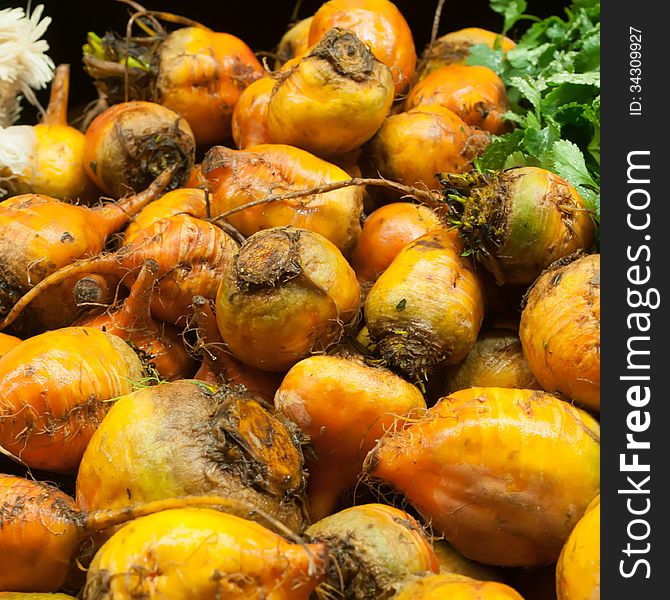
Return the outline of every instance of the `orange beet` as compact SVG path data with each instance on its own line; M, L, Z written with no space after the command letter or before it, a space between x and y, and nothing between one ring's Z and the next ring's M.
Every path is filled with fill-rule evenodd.
M84 48L84 63L87 71L94 79L98 88L112 103L133 100L157 102L182 116L192 128L196 141L200 146L224 142L230 134L232 113L240 95L246 86L266 74L252 51L241 39L227 33L215 32L204 27L190 26L149 38L134 38L127 47L124 37L107 34L101 38L89 33L89 42ZM124 63L129 53L132 57L133 67L126 69Z
M451 32L436 39L435 43L428 46L422 55L417 71L417 78L421 80L435 70L451 64L464 64L473 45L484 44L492 48L500 46L504 53L517 46L512 40L498 33L475 27L470 27Z
M179 330L173 326L155 321L150 312L152 294L157 282L158 264L152 259L147 260L130 290L130 294L119 307L108 310L102 314L82 317L77 321L77 325L96 328L118 336L134 345L141 354L144 361L154 367L161 379L168 381L190 377L195 369L195 363L186 350Z
M2 333L0 333L0 358L5 354L12 348L17 345L21 342L20 338Z
M250 85L244 90L235 106L232 118L232 136L238 149L245 149L251 146L272 142L268 128L268 105L275 83L271 77L262 77Z
M376 134L365 147L373 171L388 179L416 187L434 189L438 187L438 180L436 175L440 172L459 173L467 171L472 167L473 159L481 153L489 143L490 138L488 133L468 126L459 116L444 106L418 106L406 112L389 116Z
M178 188L165 194L145 207L130 221L124 232L124 245L128 245L141 231L150 227L157 221L166 218L181 214L185 214L199 219L206 217L207 205L205 189L195 188Z
M113 253L104 254L75 263L52 274L33 288L19 300L5 318L3 326L13 322L30 303L53 285L59 284L70 277L79 277L86 273L110 274L122 277L124 285L132 285L140 269L147 259L154 259L159 265L158 275L159 281L152 303L152 314L157 318L173 324L184 324L194 295L201 295L211 299L215 297L223 273L238 247L236 242L219 228L208 222L183 214L159 220L140 232L132 242Z
M564 265L559 262L542 274L534 284L527 297L526 305L522 313L519 333L524 354L531 370L542 387L548 391L556 391L594 411L600 411L600 254L591 254Z
M30 194L16 196L0 203L0 317L5 317L18 299L50 274L78 260L96 255L102 251L109 236L123 227L132 216L157 197L169 182L170 172L164 172L145 191L116 203L107 203L94 208L70 204L45 196ZM21 327L30 334L71 324L79 310L73 303L72 288L77 280L73 280L60 293L39 299L22 321Z
M417 388L384 368L369 366L357 359L332 356L314 356L302 360L288 371L275 396L275 406L283 414L297 424L300 430L310 438L317 457L309 463L308 495L312 520L317 520L331 514L342 492L354 485L361 471L364 458L384 432L393 425L396 417L411 414L417 417L425 407L423 396ZM334 407L342 407L341 411L334 411Z
M32 468L66 472L75 470L92 435L111 405L110 400L129 392L145 375L145 370L139 358L126 342L116 336L92 328L70 327L39 334L22 342L0 358L0 446L14 458Z
M370 47L374 55L391 70L396 92L402 91L410 82L414 74L416 63L416 53L412 33L404 17L395 5L387 0L331 0L324 3L314 16L311 23L308 40L310 47L319 42L327 31L334 27L350 30L362 41Z
M454 111L466 124L500 135L508 128L502 116L508 109L508 105L505 85L495 72L485 67L452 64L436 70L411 89L404 106L406 111L419 106L439 105Z
M469 388L444 397L420 419L406 427L389 430L365 461L368 474L402 492L427 521L466 557L488 564L503 566L536 566L555 562L571 531L600 489L600 430L598 422L587 413L543 391L499 388Z
M402 585L402 580L414 574L438 572L437 558L426 535L414 518L406 512L390 506L376 503L361 505L346 509L320 520L309 527L305 532L311 541L327 544L333 559L328 570L328 578L319 591L324 592L334 590L344 598L355 600L363 600L388 597Z
M0 569L0 591L31 592L55 592L63 585L70 571L79 540L79 528L76 522L80 512L74 500L56 488L47 484L0 473L0 552L2 556L2 565Z
M362 232L357 245L352 255L351 263L360 281L364 282L372 281L388 267L397 255L405 246L430 230L441 226L442 222L432 209L426 206L404 202L398 202L385 205L371 213L365 220Z
M210 150L203 161L202 168L212 195L210 205L212 215L217 216L271 194L291 192L334 182L348 180L349 176L344 170L301 149L279 144L265 144L238 151L219 146ZM362 210L362 190L358 185L331 192L278 201L244 209L225 218L244 235L248 236L265 229L287 225L306 229L321 234L346 254L352 250L360 234Z

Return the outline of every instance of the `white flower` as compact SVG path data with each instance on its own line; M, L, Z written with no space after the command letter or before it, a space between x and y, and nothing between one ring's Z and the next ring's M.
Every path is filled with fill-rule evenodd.
M38 5L29 16L22 8L4 9L0 11L0 126L8 126L17 118L19 109L18 95L23 94L32 104L38 104L32 89L42 89L53 77L54 63L46 53L49 48L47 41L41 38L51 22L51 17L42 17L44 5Z

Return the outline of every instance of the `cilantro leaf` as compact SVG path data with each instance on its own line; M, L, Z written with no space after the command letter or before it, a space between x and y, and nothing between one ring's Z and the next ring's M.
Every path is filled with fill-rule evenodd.
M594 214L599 221L600 213L600 203L599 186L587 168L583 154L579 147L567 140L558 140L553 143L550 160L552 167L552 171L565 179L575 187L583 198L588 207Z

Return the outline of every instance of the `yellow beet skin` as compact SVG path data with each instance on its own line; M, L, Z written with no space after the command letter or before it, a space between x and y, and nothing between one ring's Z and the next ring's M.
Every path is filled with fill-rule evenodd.
M438 573L438 563L427 534L409 513L384 504L374 503L350 507L320 520L309 527L305 533L309 541L327 543L332 558L327 580L318 591L325 593L335 589L337 596L351 600L366 600L374 598L388 598L403 579L414 574L433 572Z
M70 571L73 557L80 541L80 533L77 521L79 510L73 499L56 488L44 483L13 476L0 474L0 553L2 557L0 568L0 592L11 591L17 592L24 591L50 592L58 590L64 583ZM8 594L0 593L0 600L11 598Z
M124 396L115 403L86 449L77 475L77 504L86 511L125 508L141 503L187 496L219 495L233 498L263 511L298 532L303 526L304 479L302 454L292 430L262 407L251 394L241 392L239 388L222 389L196 381L183 380L149 387Z
M536 282L528 295L526 305L522 313L519 333L525 357L530 368L543 389L558 392L594 411L600 411L600 254L595 254L583 257L563 266L559 264L545 272Z
M322 352L340 337L344 327L355 315L360 303L360 287L354 272L338 249L322 235L302 229L282 227L262 231L247 239L234 263L224 276L216 297L216 315L219 332L233 354L244 363L256 368L271 371L284 371L314 352Z
M437 188L439 184L436 176L438 172L461 173L471 169L473 159L481 153L489 143L490 137L488 133L469 126L456 114L447 108L437 105L417 107L405 112L389 116L365 148L373 169L383 177L412 186Z
M389 0L329 0L323 4L315 14L310 25L308 40L309 45L315 45L333 26L353 32L392 73L396 94L404 90L411 82L416 65L416 55L414 41L410 27L397 6Z
M0 359L0 445L30 467L56 471L70 471L75 470L92 435L111 405L110 400L129 392L145 375L143 364L130 346L116 336L92 328L82 327L69 327L40 334L22 342Z
M475 27L469 27L451 32L437 39L433 45L428 46L421 58L420 66L417 72L417 79L420 80L435 70L450 64L464 64L469 54L471 47L476 44L485 44L491 48L499 44L504 54L516 46L514 41L498 33Z
M504 83L496 73L487 67L452 64L436 70L412 88L405 102L404 109L409 110L418 106L441 105L453 111L466 123L498 135L504 133L507 127L502 115L508 110L508 102Z
M128 225L124 232L124 245L131 243L142 230L146 229L159 220L181 214L185 214L200 219L206 217L207 207L205 190L196 188L179 188L165 194L142 209Z
M83 594L83 600L121 600L141 597L164 598L225 598L229 600L305 600L324 576L326 549L322 544L300 545L292 544L256 523L209 509L185 508L164 511L134 520L114 534L96 554L89 568Z
M300 361L286 375L275 396L275 405L278 410L297 424L301 431L309 436L317 457L309 466L308 495L312 520L316 521L332 513L341 492L354 485L361 470L365 456L385 430L392 426L396 416L411 414L415 416L426 406L423 396L417 388L386 369L369 366L357 359L332 356L313 356ZM346 410L335 412L334 406L346 406Z
M238 149L244 149L254 145L272 142L268 129L267 119L269 102L275 82L271 77L262 77L247 87L240 96L232 115L232 136Z
M555 562L571 531L599 490L599 425L590 415L542 391L495 388L471 388L442 399L417 423L384 437L366 460L367 471L373 477L391 485L406 496L409 501L452 545L466 556L483 563L504 566L534 566Z
M540 389L540 386L531 372L524 358L519 336L511 330L493 329L481 335L468 355L462 362L446 369L445 373L443 393L447 394L472 387L492 387L530 389Z
M393 79L390 70L375 58L368 47L352 33L344 30L331 29L313 49L290 68L286 65L274 88L268 107L268 131L273 142L299 147L324 158L341 155L356 149L372 137L379 128L390 111L394 96Z
M466 356L477 339L483 316L484 304L482 286L468 258L462 256L462 247L457 231L440 228L428 232L404 248L372 287L365 302L364 313L370 336L388 365L416 379L421 378L435 366L455 364Z
M556 568L556 583L558 600L600 600L600 495L591 504L582 518L576 525L562 551Z
M198 144L208 145L223 142L230 133L233 110L244 88L266 73L251 49L240 39L233 35L213 31L200 27L183 27L171 33L160 46L159 56L160 64L156 84L158 101L183 116L192 128Z
M396 600L524 600L513 588L501 583L480 581L456 574L441 574L418 578L413 578L392 598Z
M211 215L215 216L272 194L281 194L350 179L349 175L339 167L300 149L281 144L262 144L238 151L219 146L210 150L203 161L202 169L211 192ZM231 215L225 218L244 235L249 236L261 230L287 225L303 228L321 234L346 254L352 250L361 233L361 220L363 209L363 192L361 186L351 186L325 193L309 195L258 205Z

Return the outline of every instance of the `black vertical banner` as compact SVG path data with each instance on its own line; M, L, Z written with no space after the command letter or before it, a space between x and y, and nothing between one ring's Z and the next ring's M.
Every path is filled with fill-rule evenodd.
M602 38L601 52L602 86L601 142L602 217L601 249L602 257L602 409L602 491L601 568L602 598L670 598L667 588L670 487L667 482L670 463L670 400L664 388L670 368L668 345L668 329L662 316L670 305L670 255L665 227L670 199L664 185L664 176L669 172L667 134L669 128L662 117L665 105L663 83L668 69L664 49L669 37L664 30L664 3L645 0L631 3L605 2L601 14Z

